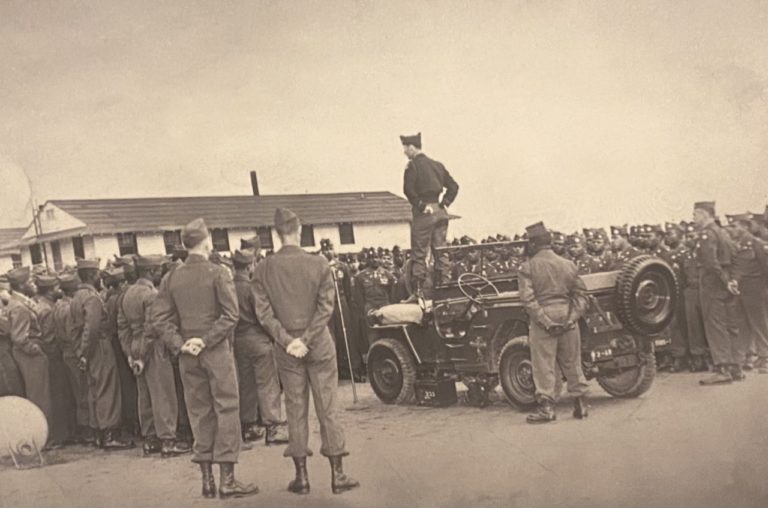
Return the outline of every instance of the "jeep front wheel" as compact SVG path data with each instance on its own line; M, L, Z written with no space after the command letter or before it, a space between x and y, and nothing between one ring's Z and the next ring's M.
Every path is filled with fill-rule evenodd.
M533 377L533 369L527 336L520 336L512 339L504 345L500 354L498 368L500 383L508 402L518 408L525 410L536 407L535 388Z
M379 399L386 404L403 404L411 402L414 397L414 387L416 375L415 362L409 350L401 343L393 339L380 339L373 344L369 351L367 369L369 380L373 390Z
M609 376L597 376L597 382L606 392L615 397L622 398L636 398L649 390L655 377L656 369L655 356L653 352L647 353L638 353L640 362L638 366L629 369Z

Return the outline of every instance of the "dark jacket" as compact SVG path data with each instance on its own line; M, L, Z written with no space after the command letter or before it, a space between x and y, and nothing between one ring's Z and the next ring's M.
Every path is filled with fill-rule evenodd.
M445 207L450 206L457 196L459 187L442 163L431 159L421 152L409 162L404 175L404 193L414 210L421 212L428 203L439 203L440 195L445 188L445 193L440 204Z

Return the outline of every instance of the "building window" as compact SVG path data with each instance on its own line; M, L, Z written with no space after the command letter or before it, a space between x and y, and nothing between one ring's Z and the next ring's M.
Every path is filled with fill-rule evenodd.
M52 241L50 244L54 265L54 269L57 271L61 270L63 266L62 260L61 249L59 241Z
M226 252L230 251L228 232L227 228L214 228L211 232L211 238L214 250L218 252Z
M30 246L30 251L31 261L33 265L42 264L43 262L43 258L40 244L34 244Z
M72 240L73 248L75 259L85 259L84 243L82 237L73 237Z
M12 254L11 256L13 269L14 268L20 268L22 265L22 258L20 254Z
M272 237L272 231L270 227L266 226L257 228L257 233L259 237L262 249L266 249L269 250L274 248Z
M301 247L310 247L315 246L314 229L312 225L301 225Z
M163 235L164 239L165 250L166 254L173 254L175 247L176 247L182 244L181 239L181 230L174 230L172 231L165 231Z
M352 223L342 223L338 225L340 241L341 245L346 245L355 244L354 229Z
M129 255L133 255L138 254L136 235L133 233L118 233L117 238L120 256Z
M53 208L48 208L46 211L46 219L49 220L53 220L55 217Z

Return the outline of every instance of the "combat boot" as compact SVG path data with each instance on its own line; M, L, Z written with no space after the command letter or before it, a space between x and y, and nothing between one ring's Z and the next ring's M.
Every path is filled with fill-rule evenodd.
M764 358L760 358L756 364L756 367L759 374L768 374L768 359Z
M230 498L239 498L258 494L259 490L255 484L243 484L235 479L234 468L234 463L230 462L223 462L219 464L220 470L220 476L219 497L223 499Z
M106 430L104 433L104 440L102 446L105 451L112 451L130 449L135 447L133 440L125 440L118 436L119 431L115 430Z
M288 486L288 491L296 494L303 495L309 494L310 490L310 485L308 479L308 474L306 466L306 457L293 457L296 473L295 479L290 482Z
M554 408L553 403L549 401L544 401L539 404L538 412L528 415L526 421L530 424L540 424L552 422L556 420L556 414Z
M202 496L206 498L216 498L216 487L212 469L212 462L201 462L199 463L202 475Z
M153 454L159 453L161 450L161 444L156 436L149 436L151 437L146 437L142 446L143 456L147 457Z
M177 456L189 453L191 453L191 448L188 444L184 442L180 442L173 439L167 439L162 441L161 450L161 458L167 458Z
M331 467L332 477L332 490L333 494L339 494L359 487L360 486L359 482L348 476L343 471L342 456L330 456L329 459Z
M689 363L685 357L674 357L672 363L668 372L675 373L681 372L686 369L690 365L686 365Z
M696 373L699 372L706 372L708 369L707 362L704 356L700 355L693 355L690 360L689 364L690 372Z
M746 376L741 366L737 364L730 365L730 374L734 381L742 381L746 379Z
M265 441L265 445L270 446L270 445L287 444L289 441L288 433L286 425L282 424L272 424L267 426L266 430Z
M586 419L588 416L588 405L584 396L574 398L574 406L573 417L579 419Z
M98 429L93 429L93 446L99 449L104 449L104 437L105 431Z
M243 425L242 437L244 441L249 442L253 442L257 441L261 439L265 436L266 432L265 428L255 423L248 423Z
M714 385L729 384L733 382L733 378L727 365L720 365L716 366L712 375L706 378L699 380L699 384L703 386L710 386Z

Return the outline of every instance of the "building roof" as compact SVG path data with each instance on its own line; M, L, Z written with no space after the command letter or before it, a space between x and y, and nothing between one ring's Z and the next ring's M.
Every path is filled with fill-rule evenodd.
M19 249L18 245L18 241L27 230L26 226L21 228L0 228L0 254L18 253Z
M388 192L350 192L346 193L244 196L183 197L114 199L51 200L50 203L85 224L84 230L79 233L108 234L119 232L161 231L177 229L197 217L203 217L208 227L247 228L273 225L274 210L279 207L289 208L296 212L304 224L320 225L348 222L360 223L369 222L398 222L411 220L411 208L407 200Z

